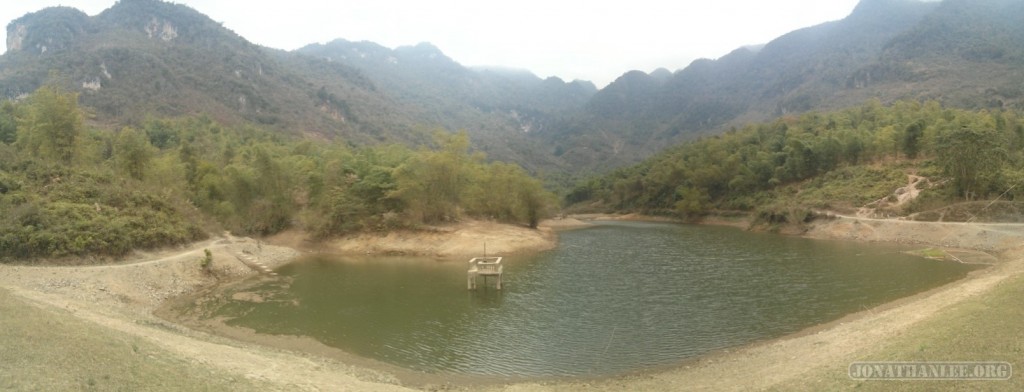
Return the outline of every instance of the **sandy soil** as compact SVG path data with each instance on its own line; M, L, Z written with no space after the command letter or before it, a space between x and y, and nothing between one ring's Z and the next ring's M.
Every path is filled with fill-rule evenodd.
M119 332L143 338L181 356L245 378L275 383L285 390L404 390L394 374L347 362L219 337L168 323L152 315L154 310L165 300L225 280L257 274L235 257L246 252L262 263L274 268L301 253L292 247L263 244L253 240L228 236L181 249L135 255L133 263L90 267L36 267L0 265L0 285L35 306L67 309L79 318ZM972 249L997 256L998 264L976 272L964 280L793 335L712 355L672 368L618 378L589 381L526 383L486 387L495 390L520 391L568 390L678 390L682 389L729 390L770 388L825 365L851 361L858 353L894 338L949 306L985 294L1000 282L1024 272L1024 225L931 223L841 217L816 224L807 234L812 237L917 243L931 246ZM585 224L574 219L547 225L543 230L504 227L484 222L471 222L464 227L441 229L428 233L403 233L347 239L331 244L331 249L357 253L410 253L436 255L479 254L486 239L489 254L555 247L555 226L573 227ZM214 276L202 272L197 265L205 247L214 252ZM299 235L277 239L273 243L304 243Z
M575 219L570 218L544 221L538 229L485 221L466 221L451 225L426 227L420 230L402 230L386 233L366 233L348 236L320 243L315 243L302 233L293 231L280 234L266 239L270 243L277 245L320 252L359 255L405 255L428 256L441 258L473 256L478 256L484 253L505 255L526 252L534 252L552 249L557 245L556 230L576 227L587 224Z
M958 249L967 249L987 252L995 255L1024 245L1024 224L996 223L927 222L887 219L860 218L838 215L832 215L836 218L817 222L804 235L811 238L852 240L872 242L891 242Z
M391 375L305 354L248 344L199 332L166 322L154 316L153 311L165 300L226 280L258 274L234 256L248 252L263 264L272 267L285 263L299 254L297 250L263 244L250 239L229 236L193 245L187 248L133 255L132 259L146 261L114 265L79 267L37 267L0 265L0 285L28 303L39 307L64 309L82 319L124 334L140 337L190 361L204 364L225 373L279 385L281 390L354 390L381 391L404 390ZM198 264L203 255L203 248L212 250L214 262L212 274L203 273Z

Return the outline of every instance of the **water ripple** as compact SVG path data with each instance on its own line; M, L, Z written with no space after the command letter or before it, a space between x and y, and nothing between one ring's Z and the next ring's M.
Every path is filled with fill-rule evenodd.
M505 291L489 287L466 293L464 263L438 263L415 260L389 260L385 263L353 263L321 257L284 267L278 272L295 278L289 288L267 285L267 292L285 290L303 306L284 301L242 305L228 303L217 313L237 317L233 323L268 333L302 333L348 351L424 371L511 376L576 376L617 374L646 367L669 364L719 349L775 337L956 279L967 273L969 266L928 261L901 254L884 246L818 241L745 232L728 228L639 223L611 223L593 228L562 233L560 248L530 260L507 258Z

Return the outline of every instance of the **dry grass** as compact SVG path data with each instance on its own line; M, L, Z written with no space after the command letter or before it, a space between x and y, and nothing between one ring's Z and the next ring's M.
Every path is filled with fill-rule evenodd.
M252 381L240 375L228 374L209 368L194 360L170 353L141 338L111 330L78 318L66 310L34 306L0 288L0 390L20 391L56 391L69 390L98 391L118 390L133 391L236 391L272 390L272 386Z
M876 391L992 390L997 391L1024 391L1024 341L1024 307L1020 307L1024 292L1024 276L1018 275L1000 284L991 293L970 299L945 310L883 346L873 348L857 356L856 361L1006 361L1012 364L1014 373L1009 381L854 381L847 376L848 363L837 363L818 371L812 372L776 387L775 390L800 390L819 391L849 389Z

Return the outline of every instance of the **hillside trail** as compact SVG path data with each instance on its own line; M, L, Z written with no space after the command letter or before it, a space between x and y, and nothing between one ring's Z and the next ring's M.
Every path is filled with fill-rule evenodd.
M859 208L855 215L858 218L873 218L888 217L888 214L878 212L881 210L895 210L916 199L924 188L933 186L932 182L928 178L912 174L907 174L908 182L906 186L898 188L892 193L865 205Z

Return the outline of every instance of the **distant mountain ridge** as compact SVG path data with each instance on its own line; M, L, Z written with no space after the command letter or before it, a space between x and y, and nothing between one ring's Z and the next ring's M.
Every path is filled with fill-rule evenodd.
M223 122L236 124L251 123L295 134L336 137L355 144L395 142L413 145L429 142L432 129L468 130L478 148L494 158L518 162L533 170L559 170L565 166L527 133L545 126L541 120L564 107L581 105L598 89L588 82L565 83L557 79L542 80L534 75L491 70L477 71L464 68L427 43L393 50L369 43L345 44L367 57L361 61L334 61L328 56L317 56L314 45L302 51L288 52L256 46L190 7L153 0L122 0L93 18L67 6L48 8L19 18L8 25L8 52L0 58L0 96L13 98L25 95L49 79L52 69L72 88L81 92L81 103L92 110L96 121L114 124L133 124L152 117L206 115ZM403 60L393 72L389 60Z
M339 39L325 44L314 44L298 49L297 53L319 57L358 69L372 78L397 97L414 105L442 99L441 105L450 105L436 112L459 113L468 111L495 112L516 112L514 116L522 120L521 129L528 132L535 128L524 116L540 116L572 110L583 106L598 89L591 82L575 81L567 83L556 77L542 79L526 71L480 67L476 69L466 68L445 55L441 50L429 43L399 47L392 50L371 42L352 42ZM436 119L456 127L459 120L448 117Z
M31 92L50 77L53 70L72 87L80 91L82 104L92 109L100 121L119 123L137 122L149 116L177 116L203 113L226 122L250 122L272 126L278 124L301 125L306 131L356 137L361 133L358 125L345 118L326 116L304 116L286 112L283 108L304 107L314 112L325 104L315 93L317 88L300 82L302 76L284 66L264 49L252 44L203 15L187 7L154 0L123 0L93 18L77 10L62 7L45 9L19 18L8 25L8 52L0 58L0 91L9 98ZM370 83L356 71L337 65L332 67L332 90L347 90L351 103L362 102L376 105L383 101ZM359 112L358 108L347 108L349 112Z
M854 106L874 97L886 102L902 99L932 99L963 108L1021 107L1024 99L1024 2L1017 0L946 0L938 3L909 0L863 0L847 18L790 32L762 46L742 47L716 60L699 59L683 70L629 71L600 91L590 82L540 78L530 72L490 67L466 68L428 43L391 49L369 42L332 41L289 52L256 46L190 7L153 0L121 0L94 18L67 7L48 8L19 18L8 25L8 52L0 58L0 96L14 98L32 91L49 78L51 69L81 93L81 101L101 123L130 124L152 117L205 114L223 122L258 125L296 134L341 138L355 144L394 142L413 144L428 142L431 129L467 130L477 147L493 158L518 162L531 170L554 174L584 174L634 163L680 140L778 116Z
M909 0L863 0L847 18L793 31L758 47L742 47L716 60L701 59L667 77L660 71L650 75L637 71L628 72L595 95L585 107L586 114L576 122L552 128L559 130L546 136L553 142L560 141L581 152L569 161L593 166L626 164L632 157L649 155L681 140L751 122L815 110L829 110L853 106L878 97L883 103L902 99L935 100L961 108L1019 108L1024 105L1022 47L1024 40L1024 2L1016 0L946 0L938 3Z
M701 59L667 77L662 73L649 75L636 71L625 74L600 92L588 103L586 110L595 121L582 129L625 129L624 134L639 133L642 137L621 141L622 148L635 148L650 154L658 146L698 133L718 129L726 124L762 120L776 116L833 106L830 101L844 96L848 77L873 60L889 40L914 26L938 5L908 0L864 0L848 18L794 31L773 40L756 51L746 48L740 48L717 60ZM868 97L852 97L837 106L859 104Z

